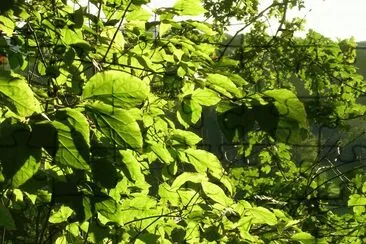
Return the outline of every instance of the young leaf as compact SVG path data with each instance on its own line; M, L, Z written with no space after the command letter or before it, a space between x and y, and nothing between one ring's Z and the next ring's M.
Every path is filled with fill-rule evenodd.
M279 119L277 127L276 135L281 141L290 142L297 142L303 140L305 133L308 129L307 117L305 109L303 104L297 97L294 93L289 90L283 89L276 89L274 90L269 90L264 92L264 96L265 95L274 99L275 100L274 104L279 114Z
M1 15L0 18L0 30L6 34L6 35L10 37L14 34L13 33L15 27L15 23L9 18L3 15Z
M362 196L358 194L354 194L352 195L351 195L348 201L348 206L355 206L366 205L366 197Z
M143 183L145 182L145 178L141 170L141 166L140 164L134 156L132 151L130 150L121 150L119 151L122 156L123 163L125 164L129 172L132 179L133 180L137 183Z
M305 244L313 244L317 243L317 241L315 237L310 234L306 232L300 232L291 236L291 239L299 242Z
M112 198L109 198L98 201L98 199L95 204L95 207L96 211L102 215L110 221L118 224L122 224L123 222L123 213L120 207L120 204L119 204L114 200Z
M169 164L174 161L174 159L171 155L168 149L161 143L155 143L150 145L151 150L161 159L164 163Z

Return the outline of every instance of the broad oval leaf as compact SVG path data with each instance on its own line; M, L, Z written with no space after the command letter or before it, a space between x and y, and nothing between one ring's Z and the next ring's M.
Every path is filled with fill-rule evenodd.
M252 223L255 224L261 224L276 225L278 222L275 214L269 210L263 207L255 207L247 209L246 215L252 217Z
M171 186L171 189L172 191L177 190L184 184L189 181L195 183L200 183L203 181L207 181L208 179L206 175L199 173L184 172L175 179Z
M199 103L201 105L207 106L211 106L215 105L221 100L217 93L209 89L203 89L199 88L195 90L192 95L192 99Z
M122 224L123 222L123 213L121 210L121 205L111 198L105 198L107 199L97 200L96 198L95 206L95 210L109 220L109 221L114 222L118 224Z
M94 119L97 125L97 127L105 136L109 138L120 146L125 146L125 142L134 149L141 149L143 145L143 140L139 125L129 111L121 108L116 108L110 105L99 102L95 102L95 103L87 105L86 108L91 112Z
M227 197L223 189L221 188L217 185L213 183L206 181L202 181L202 188L205 194L214 201L224 206L228 206L234 203L233 202L229 197Z
M226 76L219 74L214 74L210 73L207 77L207 82L215 87L213 88L217 90L220 92L228 91L229 92L237 97L242 97L242 93L240 89L238 89L234 82L229 78ZM222 89L217 89L220 88Z
M89 131L89 124L86 118L83 114L76 110L67 108L69 109L61 110L56 114L56 120L52 122L52 123L57 130L58 140L58 145L56 155L56 161L63 165L66 165L75 168L79 169L90 170L90 167L88 163L89 159L90 148Z
M172 141L173 139L173 144L180 144L188 146L192 146L195 145L203 139L199 137L199 136L192 132L184 130L177 129L173 130L171 137L170 138Z
M185 151L185 152L188 158L189 163L191 163L199 173L203 173L207 171L207 168L208 170L216 175L222 173L223 169L220 162L215 155L204 150L190 148L186 150Z
M25 117L32 115L34 113L41 113L41 107L39 101L35 97L33 92L23 77L19 75L12 74L6 71L0 71L0 103L4 103L10 110L20 116Z
M117 107L126 108L124 109L135 107L142 104L142 103L147 97L149 93L149 86L143 81L136 77L120 71L106 71L98 73L92 77L90 79L86 84L83 91L82 96L83 99L96 99L112 105Z
M146 184L144 175L143 174L141 169L141 165L138 160L134 157L133 152L134 151L128 150L121 150L119 151L122 156L123 163L125 164L129 172L130 176L136 183L137 184Z
M60 223L66 221L67 221L68 217L70 217L72 215L73 211L70 207L62 205L57 211L53 211L53 212L50 217L49 220L50 223Z

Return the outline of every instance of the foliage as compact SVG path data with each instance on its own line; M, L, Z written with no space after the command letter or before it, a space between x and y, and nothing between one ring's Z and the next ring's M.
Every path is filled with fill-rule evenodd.
M0 167L0 220L2 243L205 243L219 241L225 243L292 243L338 242L361 243L364 235L365 192L361 167L349 171L348 185L328 179L341 178L335 166L323 166L326 160L304 150L297 151L291 146L315 141L311 126L347 126L347 121L365 113L365 107L356 101L365 89L362 78L353 65L355 57L353 40L334 42L311 30L305 38L294 38L294 33L301 28L301 19L286 19L287 8L302 7L302 1L276 1L263 11L259 11L258 1L223 1L219 4L212 1L177 1L173 8L156 9L153 14L144 8L145 0L118 1L106 0L90 0L87 8L76 1L57 0L29 1L4 1L0 8L0 51L8 60L0 74ZM236 160L245 161L248 165L219 160L216 155L203 149L201 137L192 131L200 120L205 107L215 107L224 135L237 151ZM232 40L223 46L225 25L232 16L252 27L236 50L226 53ZM341 196L339 192L346 193L341 200L354 210L343 213L331 209L331 195ZM176 16L193 16L202 14L215 19L213 24L190 20L177 20ZM278 18L280 25L275 35L267 35L267 17ZM299 95L302 91L316 99L306 100ZM350 230L344 230L345 222Z

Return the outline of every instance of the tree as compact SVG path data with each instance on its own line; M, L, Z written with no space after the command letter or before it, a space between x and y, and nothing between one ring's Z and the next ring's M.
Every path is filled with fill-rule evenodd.
M257 1L224 1L220 4L213 1L178 0L172 8L157 9L151 14L143 5L149 1L90 0L87 8L76 1L57 0L31 1L6 1L0 8L1 52L7 56L9 64L0 73L1 114L0 125L0 186L1 190L0 219L2 243L57 243L127 243L216 242L239 243L341 241L362 242L364 205L362 168L358 168L347 175L336 167L324 167L324 159L317 158L313 148L309 152L293 150L292 145L315 141L309 126L346 126L348 119L365 114L365 107L356 101L364 90L363 80L353 65L355 43L351 40L334 42L313 31L304 38L293 37L302 24L300 19L287 20L286 11L290 8L303 6L301 1L274 1L267 9L259 10ZM201 137L194 133L192 127L200 122L203 107L214 107L226 139L237 151L235 158L250 163L238 165L226 160L219 161L215 155L202 148ZM231 17L236 17L252 29L232 52L227 52L233 39L225 42L225 29ZM348 201L354 212L343 214L330 209L331 197L339 191L346 192L342 203ZM190 20L177 21L174 17L204 14L213 19L213 24ZM275 35L267 35L267 17L278 18L280 25ZM308 101L297 95L303 91L314 97ZM351 227L348 231L335 225L344 223ZM333 181L345 178L354 184ZM245 6L233 9L229 6ZM335 230L337 235L328 235Z

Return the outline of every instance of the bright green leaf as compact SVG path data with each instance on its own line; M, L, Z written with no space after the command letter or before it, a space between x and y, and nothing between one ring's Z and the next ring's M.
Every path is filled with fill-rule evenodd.
M232 81L226 76L219 74L208 74L207 78L207 82L215 87L219 87L231 93L237 97L242 97L242 93L237 87L233 81Z
M62 205L58 210L54 210L49 218L49 222L52 223L60 223L66 221L72 215L73 211L70 207Z
M255 224L261 224L276 225L277 223L278 222L275 214L269 210L263 207L252 207L254 208L247 209L246 215L251 216L252 218L252 223Z
M206 181L209 179L205 175L200 173L196 173L184 172L176 178L171 186L171 190L174 191L178 190L182 185L189 181L195 183L201 183L202 181Z
M0 71L0 101L4 103L10 110L14 112L20 116L25 117L32 115L34 113L41 113L41 107L39 101L35 97L33 92L23 77L19 75L12 74L9 72L4 71Z
M3 15L0 15L0 30L5 33L9 37L13 35L13 32L15 27L15 23L9 18Z
M358 206L362 205L366 206L366 197L362 196L358 194L355 194L351 195L348 201L348 206Z
M58 111L56 115L57 120L53 121L52 123L57 130L58 138L58 149L56 153L56 159L60 164L65 165L79 169L90 170L90 167L88 163L89 159L89 151L90 147L89 134L89 124L86 118L83 114L76 110L67 108L67 109Z
M192 99L199 103L201 105L207 106L211 106L215 105L221 100L217 93L209 89L203 89L199 88L195 90L192 95Z
M228 206L232 204L233 204L233 200L226 196L226 195L223 189L218 186L217 185L207 181L202 181L202 188L205 194L214 201L224 206Z
M136 77L120 71L104 71L106 72L101 72L91 77L89 81L85 85L82 96L83 99L97 99L114 106L125 108L130 108L135 107L142 104L147 97L149 93L149 86L143 81Z
M143 142L141 131L139 126L134 117L132 117L128 110L120 108L116 108L112 106L99 102L94 103L86 106L93 116L99 130L106 136L111 139L120 146L125 146L125 142L129 145L134 149L138 149L142 148Z
M175 141L180 144L188 146L192 146L195 145L203 139L199 137L199 136L192 132L184 130L176 129L175 130L174 129L170 138L173 142Z
M317 241L315 237L310 234L306 232L300 232L298 233L297 233L291 236L291 239L294 240L298 241L305 244L310 244L315 243L313 244L317 243Z
M178 11L180 15L187 15L196 16L205 13L206 11L202 6L200 0L178 0L173 7L174 9Z

